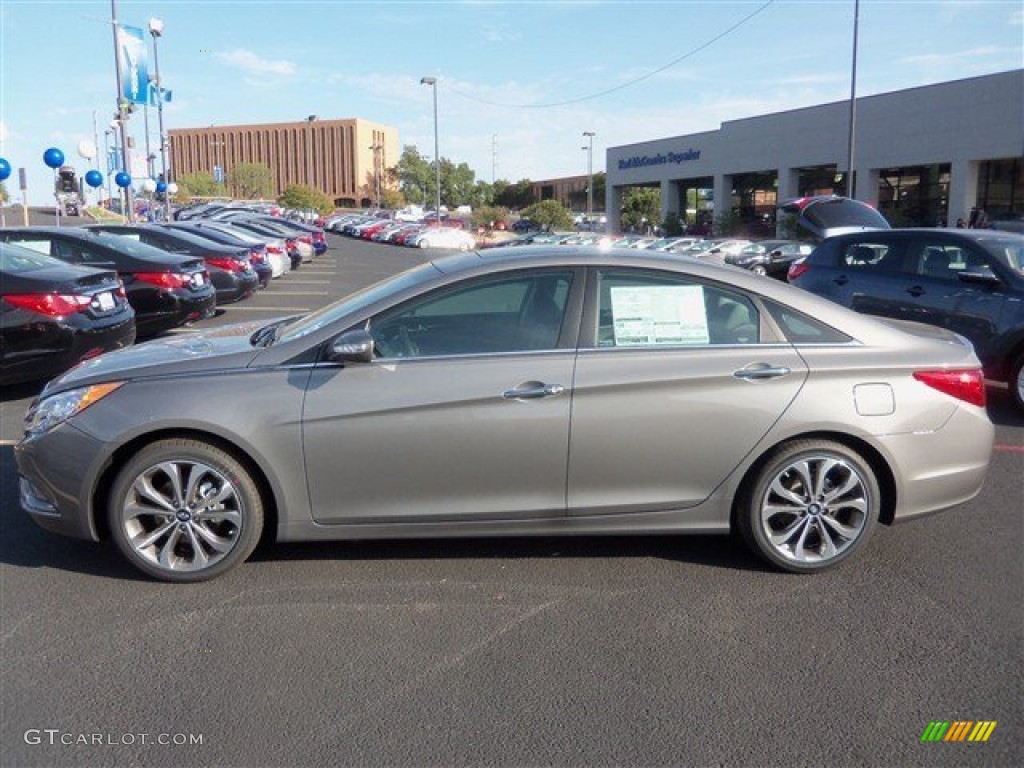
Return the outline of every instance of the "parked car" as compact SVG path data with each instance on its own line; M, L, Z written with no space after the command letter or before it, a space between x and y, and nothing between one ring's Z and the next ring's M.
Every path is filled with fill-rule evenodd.
M179 227L230 245L238 242L265 251L267 260L272 267L272 278L276 278L293 269L293 260L288 251L287 244L284 238L255 232L234 227L228 222L216 222L201 220L191 220L184 222L173 222L167 226Z
M184 232L216 243L248 249L250 259L260 278L262 287L266 287L266 281L279 277L290 269L290 263L285 254L283 241L281 241L279 250L274 254L268 250L269 242L237 232L232 232L190 221L183 222L171 221L158 225L172 231Z
M209 239L190 234L182 229L170 229L154 224L90 224L88 229L128 238L168 252L203 258L215 291L218 305L234 303L250 297L260 285L260 276L252 265L250 249L243 247L223 245L211 242ZM270 280L270 269L268 264L266 271L266 281Z
M154 335L212 315L216 307L216 294L202 258L174 254L117 236L73 227L13 227L0 230L0 241L22 246L72 264L116 271L124 285L128 300L134 310L137 336L141 338Z
M809 254L813 249L813 244L794 240L764 240L751 243L741 249L738 253L730 254L725 257L726 263L747 269L757 274L766 275L785 281L790 264L796 259Z
M407 240L405 244L423 249L432 248L456 249L462 251L467 251L476 247L475 239L468 233L460 229L444 226L440 227L429 227L412 238Z
M927 323L956 332L970 340L985 367L987 378L1007 382L1016 405L1024 411L1024 235L981 229L893 229L842 235L827 239L809 255L793 263L788 273L789 281L803 289L864 313Z
M102 353L131 345L135 338L135 314L127 300L124 287L114 271L75 266L31 250L0 242L0 385L48 379Z
M269 239L280 239L284 241L286 252L290 260L292 270L298 269L304 261L312 260L313 251L311 246L301 246L293 234L267 223L236 220L232 221L210 222L230 228L233 231L240 231L247 234Z
M536 535L727 533L735 529L758 555L785 571L815 572L837 565L861 550L879 524L917 517L966 501L980 492L994 443L979 362L969 344L952 333L912 323L881 322L789 286L727 267L639 252L542 246L451 256L416 267L305 316L240 324L150 343L97 358L49 383L29 409L25 436L15 447L22 507L46 529L91 540L109 535L128 562L153 577L181 583L213 578L244 561L264 534L279 540Z

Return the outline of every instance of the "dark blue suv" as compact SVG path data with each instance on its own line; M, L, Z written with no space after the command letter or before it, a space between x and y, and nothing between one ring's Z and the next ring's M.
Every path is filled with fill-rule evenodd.
M989 378L1007 382L1017 408L1024 409L1024 235L987 229L883 229L852 232L826 238L812 253L792 265L787 276L792 284L861 312L945 327L971 340Z

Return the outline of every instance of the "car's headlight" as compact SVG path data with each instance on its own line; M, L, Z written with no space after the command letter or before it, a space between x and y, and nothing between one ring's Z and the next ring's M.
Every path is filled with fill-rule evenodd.
M26 415L26 432L30 434L40 434L48 431L84 410L121 387L125 382L115 381L66 391L44 398L32 407Z

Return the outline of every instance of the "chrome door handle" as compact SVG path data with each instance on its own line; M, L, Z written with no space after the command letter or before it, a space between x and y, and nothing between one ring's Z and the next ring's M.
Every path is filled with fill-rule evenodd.
M777 378L788 375L791 371L790 369L782 366L772 366L765 364L758 364L743 368L734 372L733 376L740 379L749 380L763 380Z
M547 385L541 384L529 385L504 391L502 397L505 399L515 400L526 399L537 399L552 396L556 396L564 392L564 387L556 384Z

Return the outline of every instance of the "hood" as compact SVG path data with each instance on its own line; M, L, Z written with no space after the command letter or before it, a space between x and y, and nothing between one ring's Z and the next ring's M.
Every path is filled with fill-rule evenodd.
M83 362L48 383L44 390L45 394L106 381L175 375L182 375L221 370L235 370L247 367L264 349L252 346L249 339L256 330L269 324L267 319L230 325L208 331L177 335L156 339L102 355Z
M837 235L871 230L890 229L889 223L876 209L861 201L837 196L811 196L783 202L779 207L784 213L795 215L798 226L812 235L815 239L820 240Z

